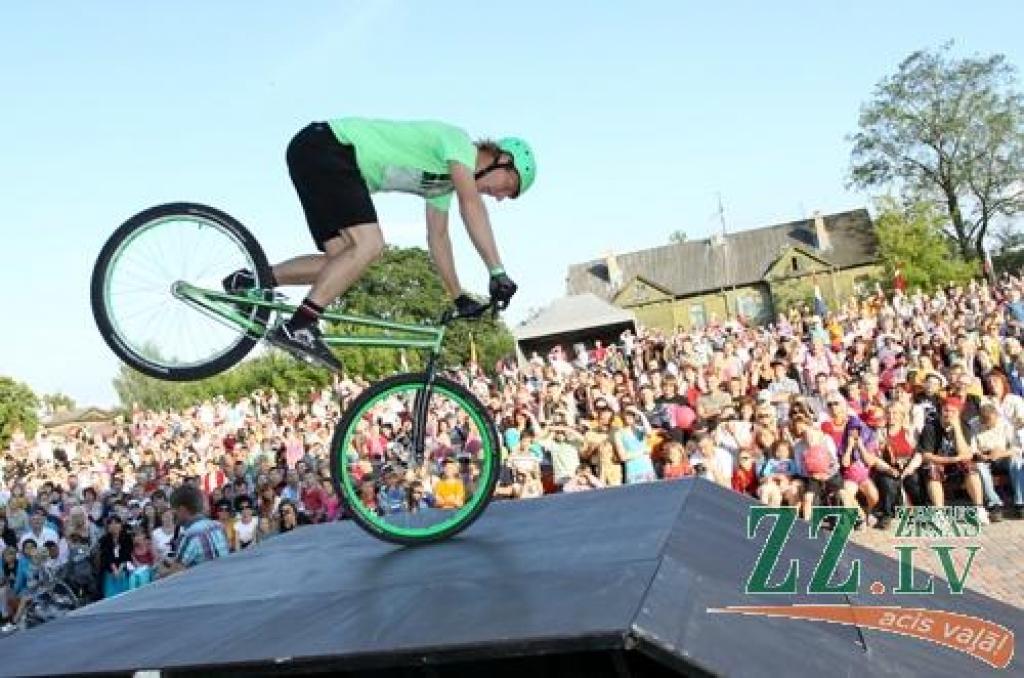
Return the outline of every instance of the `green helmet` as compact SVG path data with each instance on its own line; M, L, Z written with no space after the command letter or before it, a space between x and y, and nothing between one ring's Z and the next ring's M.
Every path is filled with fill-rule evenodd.
M521 138L513 137L506 137L498 141L498 148L512 156L514 168L517 172L520 180L519 190L515 197L524 193L533 185L536 175L536 162L532 151L528 143Z

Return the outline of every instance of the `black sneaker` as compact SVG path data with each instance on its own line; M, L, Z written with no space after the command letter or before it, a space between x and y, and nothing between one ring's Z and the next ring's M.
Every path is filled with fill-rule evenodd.
M301 360L311 363L317 363L336 372L344 371L341 363L333 354L323 340L319 328L315 325L292 332L286 323L282 323L272 330L266 335L266 339L272 344L290 353Z
M1024 505L1018 505L1017 507L1016 505L1012 514L1013 518L1017 520L1024 520Z
M250 290L256 288L257 282L254 273L247 269L240 269L226 276L222 281L222 286L225 292L229 294L234 294L243 295Z
M1003 512L1002 506L992 506L988 508L989 517L990 523L997 523L1003 520L1002 510Z
M892 524L893 518L887 515L883 515L878 521L875 526L878 530L888 530Z

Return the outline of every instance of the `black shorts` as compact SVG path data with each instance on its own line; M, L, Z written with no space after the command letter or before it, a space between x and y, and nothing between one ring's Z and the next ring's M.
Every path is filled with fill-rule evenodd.
M359 170L354 147L340 142L327 123L309 124L292 139L287 149L286 157L289 173L303 208L310 231L319 250L324 251L324 243L337 236L341 230L355 225L378 222L377 215L367 186Z
M825 505L826 500L843 488L844 485L842 477L837 473L826 480L820 480L815 478L805 477L800 478L804 481L805 487L804 492L814 494L813 504L817 505Z

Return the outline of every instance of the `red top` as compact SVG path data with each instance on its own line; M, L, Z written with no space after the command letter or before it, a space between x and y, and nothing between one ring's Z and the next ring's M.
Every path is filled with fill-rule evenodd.
M758 484L756 473L752 465L748 470L739 465L734 472L732 479L732 488L736 491L752 496L756 496Z
M904 459L912 456L914 452L914 448L908 440L905 430L902 429L894 435L888 435L888 446L894 458Z

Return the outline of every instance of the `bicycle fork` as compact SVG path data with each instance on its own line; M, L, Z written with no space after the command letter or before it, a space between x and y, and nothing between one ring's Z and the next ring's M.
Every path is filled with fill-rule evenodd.
M438 353L432 351L429 355L425 372L424 388L417 393L413 408L413 421L411 461L417 471L426 460L425 439L428 413L435 377L435 365Z

